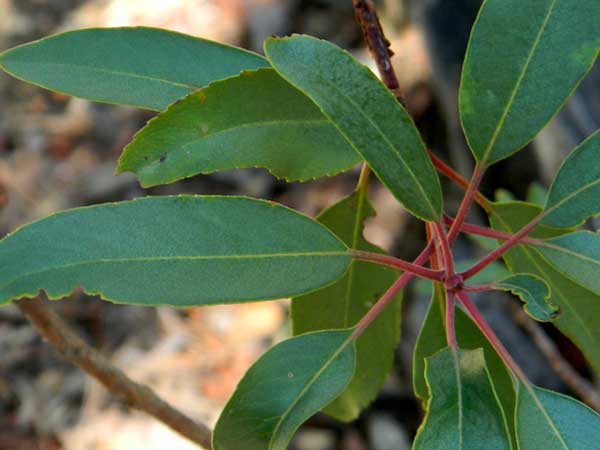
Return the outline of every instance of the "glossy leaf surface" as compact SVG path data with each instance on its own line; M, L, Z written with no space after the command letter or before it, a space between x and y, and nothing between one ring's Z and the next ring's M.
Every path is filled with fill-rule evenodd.
M246 373L219 418L213 436L213 449L221 450L285 450L294 433L300 425L342 392L352 377L354 366L354 344L349 338L352 330L340 330L309 333L283 341L265 353Z
M556 175L549 192L545 207L545 216L540 223L557 227L570 227L579 225L587 219L600 213L600 166L598 162L600 158L600 132L596 132L574 150L563 163Z
M533 396L524 386L520 386L519 391L516 417L518 440L521 449L532 450L591 450L597 448L600 441L600 416L584 404L564 395L535 387L533 389Z
M519 150L533 139L559 109L592 66L600 46L600 3L596 0L487 0L483 5L473 29L465 60L460 90L460 114L467 139L477 160L484 165L496 162Z
M504 259L512 273L530 273L536 275L544 280L550 288L551 294L551 302L560 308L560 315L553 323L580 348L596 371L600 372L600 329L597 324L597 317L600 317L600 297L589 290L580 286L555 268L543 257L535 247L521 245L512 249L504 255ZM523 203L498 203L493 205L493 211L490 217L492 225L495 229L513 233L521 228L541 211L540 207Z
M580 231L547 241L544 246L539 246L538 249L552 264L556 269L565 274L582 286L600 295L600 234L584 231Z
M553 321L559 315L559 309L550 302L550 290L546 282L534 275L528 274L515 274L494 284L497 289L508 291L517 296L523 301L525 310L528 315L534 319L541 322Z
M209 86L170 106L166 111L150 121L126 148L119 161L118 172L130 171L137 174L143 186L151 186L168 183L197 174L244 167L266 167L275 175L290 181L304 180L334 174L347 169L359 162L360 158L339 132L308 98L280 77L271 69L262 69L213 83Z
M491 380L498 395L503 412L507 419L509 429L513 429L513 418L516 395L512 379L503 362L484 336L470 318L461 310L457 308L455 317L457 339L460 349L474 349L483 348L486 366L491 375ZM427 400L430 396L425 377L425 360L443 349L447 347L446 333L444 322L444 295L442 287L438 286L434 288L434 294L415 346L413 357L413 388L416 396L422 400Z
M447 348L426 359L426 378L430 392L425 419L418 432L412 450L460 450L467 449L510 450L511 446L507 430L507 425L503 416L486 367L483 350L460 350L456 353Z
M293 331L295 335L317 330L345 328L355 325L395 280L400 275L397 271L383 266L361 261L353 261L346 275L334 284L322 290L293 299L291 308ZM355 419L363 408L375 398L392 366L394 358L394 352L400 336L400 318L401 294L389 305L356 341L356 369L352 380L342 395L323 411L339 420L349 421ZM318 221L336 234L349 248L381 253L382 251L365 240L362 233L365 220L376 215L363 190L361 190L335 204L320 215Z
M155 110L162 110L176 100L214 81L239 74L242 70L268 67L268 63L258 55L241 49L186 35L155 28L136 27L87 29L63 33L20 46L0 54L0 68L19 79L56 91L94 101L126 105Z
M23 227L0 242L0 304L25 296L34 296L43 288L52 299L65 296L78 286L88 293L99 294L105 299L127 304L186 306L280 298L313 290L331 283L343 275L350 262L345 245L325 228L307 217L276 204L245 198L180 196L176 197L149 197L126 202L68 210Z
M442 204L439 180L417 130L410 117L391 93L366 66L361 65L348 53L330 43L307 36L295 36L288 38L266 40L265 52L272 65L279 73L313 100L366 161L381 181L411 213L422 219L433 221L440 219Z

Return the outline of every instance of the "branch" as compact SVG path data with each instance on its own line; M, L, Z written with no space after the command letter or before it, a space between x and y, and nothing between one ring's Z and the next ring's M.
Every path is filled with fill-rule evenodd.
M414 275L409 272L404 272L382 296L356 325L351 339L357 339L368 327L394 298L410 281ZM414 260L413 264L420 265L425 263L433 253L434 249L433 239L427 245L418 257Z
M507 367L527 386L531 385L527 377L523 371L513 358L484 318L480 311L478 309L471 301L467 293L461 290L455 292L456 296L465 308L471 318L475 323L499 356L504 362Z
M499 258L515 246L521 243L528 233L532 231L538 223L544 216L545 212L542 212L533 219L519 231L495 250L489 253L486 257L465 271L460 274L465 281L478 273L490 264Z
M147 386L137 383L129 378L124 372L114 366L100 353L86 344L59 316L38 299L26 299L13 302L54 349L65 357L69 361L97 380L110 392L131 407L142 411L152 416L186 438L208 450L212 449L211 442L211 430L205 425L194 421L172 407L158 396Z
M479 186L483 177L485 170L478 163L475 168L458 211L454 222L451 227L448 234L448 240L451 246L453 245L459 233L461 227L464 222L478 191Z
M513 239L514 234L495 230L467 223L463 223L460 228L460 231L470 234L506 241ZM524 244L536 245L537 246L542 246L547 245L540 239L527 237L523 237L520 242ZM447 225L452 225L454 219L448 215L444 215L444 220Z
M467 190L470 182L467 180L452 168L445 163L430 150L427 151L433 164L437 171L449 179L462 189ZM475 194L474 201L487 212L491 212L492 208L489 200L480 192L476 190Z
M575 370L563 357L555 344L543 330L541 326L534 321L530 319L520 306L515 306L515 318L518 324L524 328L530 335L534 343L545 357L552 368L558 375L584 402L600 413L600 394L590 382L581 376Z
M392 65L390 57L394 55L390 48L390 42L385 36L378 17L374 4L371 0L353 0L353 4L358 23L360 24L364 37L371 55L377 66L383 83L391 90L400 103L404 105L404 103L398 80Z

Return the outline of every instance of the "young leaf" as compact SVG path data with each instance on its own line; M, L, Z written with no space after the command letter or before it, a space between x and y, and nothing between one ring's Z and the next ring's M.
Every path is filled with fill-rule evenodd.
M512 378L502 360L491 346L489 342L469 317L461 310L457 308L455 317L457 338L460 349L474 349L483 348L486 366L491 376L491 382L498 397L512 436L514 423L513 418L516 395ZM416 396L422 400L428 400L429 392L425 378L425 363L426 359L447 347L443 308L445 303L443 287L435 285L432 299L416 343L413 356L413 388Z
M268 67L268 63L259 55L237 48L190 36L160 29L142 27L87 29L63 33L20 46L0 54L0 68L17 78L45 88L94 101L127 105L153 110L162 110L176 100L213 81L239 74L241 70Z
M485 166L505 158L525 146L549 121L572 93L584 76L591 68L600 47L599 21L600 3L596 0L540 0L525 2L521 0L486 0L483 5L473 28L464 64L459 98L461 118L468 142L477 160Z
M541 222L546 225L557 227L569 227L578 226L588 218L600 214L600 166L598 162L600 154L600 131L591 136L574 150L563 163L556 175L549 192L545 207L545 215Z
M286 340L269 350L248 370L224 409L216 425L213 436L213 450L284 450L300 425L341 393L351 379L354 368L354 344L350 338L352 330L340 330L309 333Z
M523 301L525 312L534 319L541 322L547 322L556 319L559 313L559 308L554 305L550 302L550 290L546 282L537 276L530 274L515 274L494 284L495 288L501 290L508 291L517 296Z
M598 276L600 268L600 235L587 231L581 231L546 241L543 246L539 246L538 249L557 270L565 274L582 286L600 295L600 277Z
M535 387L530 391L525 387L521 385L518 392L518 399L516 417L517 435L520 448L524 450L589 450L597 448L600 441L600 416L584 404L564 395Z
M505 254L504 259L512 273L531 273L543 279L550 287L552 303L560 308L561 313L553 323L581 349L596 371L600 372L600 329L597 323L597 317L600 317L600 296L580 286L548 263L536 248L524 245L519 245ZM503 204L495 203L490 218L493 228L512 233L516 232L540 212L540 207L523 203L507 203Z
M391 93L366 66L361 65L351 55L330 43L307 36L297 35L289 38L269 39L265 42L265 53L276 71L311 98L337 127L355 149L366 161L382 182L411 213L424 220L435 221L440 219L442 206L440 183L420 136L410 117Z
M294 335L316 330L346 328L356 324L400 274L396 271L386 267L359 261L353 261L346 275L330 287L293 299L291 309ZM323 411L339 420L350 421L356 418L362 409L374 399L393 364L394 354L400 334L400 318L401 294L389 305L356 341L356 368L352 380L344 392ZM372 245L364 239L362 233L364 221L376 214L362 189L324 211L317 220L324 225L344 241L350 248L374 252L382 252L379 248Z
M247 198L180 196L176 197L151 197L125 202L68 210L23 227L0 242L0 305L16 298L33 296L43 288L51 299L68 295L78 284L85 291L119 303L154 305L189 306L279 298L311 291L332 283L344 274L350 262L346 246L323 226L300 214L276 204Z
M169 183L201 173L209 173L221 170L249 167L266 167L276 176L292 181L304 180L334 174L347 169L359 162L360 158L339 132L309 99L270 69L263 69L253 72L244 72L239 76L216 82L172 105L166 111L150 121L126 148L120 159L117 172L131 171L137 174L143 186L151 186Z
M426 379L430 392L426 416L418 432L412 450L457 450L470 449L507 450L511 449L506 420L503 415L495 392L490 380L490 375L486 367L483 349L471 350L460 350L456 353L448 348L426 359Z

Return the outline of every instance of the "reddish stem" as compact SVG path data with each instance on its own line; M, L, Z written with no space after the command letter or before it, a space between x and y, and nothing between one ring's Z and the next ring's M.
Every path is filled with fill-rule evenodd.
M513 238L514 234L499 231L467 223L463 223L460 229L460 231L470 234L506 241ZM541 246L545 245L544 241L534 238L524 237L520 242L527 244ZM447 225L451 225L454 223L454 219L448 215L444 215L444 220Z
M455 275L455 268L453 258L448 239L447 239L445 227L442 224L437 223L433 224L433 225L437 238L439 242L443 260L446 270L446 279L449 279Z
M430 150L427 151L434 166L438 171L464 190L467 190L470 182L463 177L439 158ZM490 201L482 194L476 190L474 199L476 203L480 205L485 211L491 211Z
M472 302L464 291L457 291L456 295L469 314L472 319L504 362L518 378L522 380L527 386L530 385L528 378L513 358L486 321L481 313Z
M461 274L464 280L468 279L475 275L503 255L509 250L515 246L521 243L526 236L537 224L542 218L544 213L542 212L536 216L533 220L523 227L520 231L513 235L510 239L506 241L499 247L490 253L483 259Z
M368 327L403 288L407 285L409 281L413 278L414 274L405 271L373 306L357 324L351 338L356 340ZM418 257L414 260L413 264L418 265L424 264L431 255L434 249L433 241L429 241L428 245L424 249Z
M468 286L464 286L463 285L462 290L466 292L471 292L475 293L480 292L485 292L496 289L496 285L491 283L490 284L476 285Z
M412 273L414 275L434 281L443 281L445 277L444 271L440 270L434 270L424 267L421 265L413 263L387 255L356 250L351 250L350 253L353 258L357 260L365 261L396 268Z
M446 310L445 317L446 333L448 345L455 353L458 349L458 347L455 328L455 295L450 290L446 289Z
M484 173L484 170L477 164L475 167L472 177L458 211L454 222L452 225L448 234L448 240L451 246L453 245L459 232L461 227L464 222L472 204L476 194L478 192L478 188Z

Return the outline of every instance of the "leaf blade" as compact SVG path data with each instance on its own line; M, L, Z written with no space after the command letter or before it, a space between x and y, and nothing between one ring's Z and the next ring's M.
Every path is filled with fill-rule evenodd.
M332 175L348 169L361 160L335 128L309 99L270 69L260 69L252 72L245 71L241 75L212 83L207 87L186 97L149 122L125 149L119 160L117 173L128 171L137 174L143 186L152 186L169 183L201 173L208 173L236 168L265 167L278 177L291 181L302 181L327 175Z
M217 423L213 436L213 446L215 450L236 450L240 448L251 450L285 450L293 434L300 425L343 390L351 378L354 367L354 348L350 337L353 330L339 330L308 333L284 341L266 352L246 373L224 409Z
M532 450L587 450L595 447L600 440L600 416L584 404L564 395L535 387L529 392L524 386L520 385L519 390L516 416L518 441L521 448Z
M528 274L516 274L495 283L496 289L507 291L520 298L524 304L523 306L527 314L535 320L542 322L547 322L556 319L559 313L559 308L550 302L550 289L547 283L536 275Z
M600 46L597 19L600 7L594 0L547 0L525 3L518 0L487 0L482 7L471 35L462 76L459 98L461 120L470 146L477 160L484 165L489 165L507 157L529 143L559 109L593 65ZM558 71L553 67L557 60L561 62L562 70Z
M265 53L276 71L315 102L365 160L379 178L411 213L424 220L435 221L441 217L442 200L439 180L420 137L410 117L393 96L366 67L361 65L347 53L332 44L307 36L296 35L288 38L268 39L265 43ZM348 92L340 89L340 85L349 86Z
M353 261L346 275L331 286L313 293L292 299L291 313L294 336L311 331L351 327L356 324L399 275L397 271L381 266L359 261ZM400 336L400 317L401 293L378 317L356 341L356 367L353 378L342 394L323 411L339 420L346 421L354 420L359 414L376 396L392 366L394 358L394 352ZM342 239L350 248L381 253L381 249L367 242L362 235L364 221L376 214L362 189L325 210L318 218L320 222Z
M587 219L600 213L600 204L597 200L600 196L600 169L597 162L600 151L600 130L591 136L573 150L560 167L551 186L544 208L545 214L540 223L545 225L557 227L572 227L580 225Z
M600 270L600 235L587 231L580 231L569 234L546 241L537 250L553 265L556 270L561 272L580 285L597 294L600 294L600 283L598 279L598 270Z
M502 360L491 346L489 342L469 317L461 310L457 308L455 319L457 340L460 348L471 350L482 348L484 353L486 367L491 376L491 381L500 400L502 411L505 416L512 436L514 435L514 414L516 395L512 378ZM432 299L416 343L413 356L413 389L417 397L424 401L429 400L429 392L425 377L425 360L447 347L446 335L444 321L444 294L442 286L434 286L434 291L432 295Z
M482 349L465 351L460 349L456 354L451 349L447 348L428 358L426 364L426 376L430 390L426 417L418 432L412 450L426 450L433 449L454 450L482 448L500 450L507 450L511 449L507 426L487 371Z
M67 295L79 284L86 292L100 293L107 299L128 304L185 306L279 298L312 290L333 282L344 273L349 263L345 245L321 225L284 207L267 202L245 198L227 197L180 196L176 197L151 197L125 202L69 210L23 227L0 242L0 303L6 303L14 298L36 295L39 289L44 289L52 299ZM244 223L245 228L241 231L238 223Z
M243 70L269 66L267 62L260 56L241 49L178 33L155 28L141 27L124 27L120 28L95 28L66 32L16 47L0 54L0 68L18 79L52 90L98 102L119 104L160 111L174 101L215 80L236 75Z
M522 244L508 251L504 256L504 260L512 273L531 273L540 277L549 285L551 292L551 301L560 308L561 313L553 323L557 328L574 342L582 351L596 372L600 372L600 331L597 326L595 318L600 314L600 296L580 286L555 269L536 249ZM534 204L512 203L495 203L490 214L490 220L493 228L512 233L516 232L526 223L541 212L541 208Z

